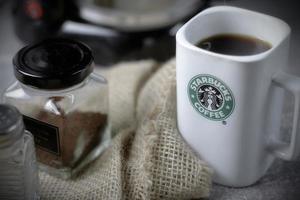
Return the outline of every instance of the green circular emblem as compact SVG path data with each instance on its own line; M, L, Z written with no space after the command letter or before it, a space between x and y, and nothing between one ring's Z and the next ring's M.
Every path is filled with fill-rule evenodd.
M211 120L220 121L224 120L230 116L234 109L235 103L234 97L232 92L228 86L222 81L215 77L211 75L203 74L199 74L191 79L188 85L188 95L191 103L195 110L201 114L202 116Z

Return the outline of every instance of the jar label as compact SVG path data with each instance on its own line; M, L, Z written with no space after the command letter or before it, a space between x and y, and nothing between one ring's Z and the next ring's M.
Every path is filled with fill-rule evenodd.
M58 156L60 155L60 148L59 131L58 127L54 126L38 120L23 115L24 123L27 130L31 132L34 137L34 141L36 146L46 151L54 154Z

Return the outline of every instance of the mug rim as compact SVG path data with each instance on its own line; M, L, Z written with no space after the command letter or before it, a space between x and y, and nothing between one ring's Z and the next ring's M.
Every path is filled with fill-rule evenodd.
M195 16L180 28L176 34L176 42L187 48L199 53L203 53L211 56L239 62L252 62L264 59L270 55L286 38L288 38L291 32L291 28L290 27L287 23L280 19L269 15L254 11L242 8L231 6L215 6L210 8L206 9ZM244 56L236 55L230 55L213 52L203 49L200 48L190 42L186 37L186 30L189 25L196 19L207 14L219 12L220 11L232 11L238 13L242 12L246 13L250 15L254 15L262 17L271 19L271 20L275 21L283 27L284 31L284 35L279 41L276 46L272 44L272 47L266 51L257 54L251 55L242 55ZM251 34L248 35L251 36Z

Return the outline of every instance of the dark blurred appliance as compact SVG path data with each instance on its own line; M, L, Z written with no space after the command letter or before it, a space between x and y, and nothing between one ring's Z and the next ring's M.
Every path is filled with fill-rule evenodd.
M131 60L153 58L159 61L163 61L175 55L175 34L177 29L180 25L202 9L206 7L209 0L83 0L79 1L71 0L15 0L13 9L15 30L18 37L26 43L35 42L45 38L58 36L81 40L86 43L92 48L95 55L95 63L102 65L109 65L124 60Z

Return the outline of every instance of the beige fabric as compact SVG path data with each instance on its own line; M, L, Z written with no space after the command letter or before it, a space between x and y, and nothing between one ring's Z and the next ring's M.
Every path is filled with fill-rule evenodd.
M211 180L211 171L202 161L198 159L181 138L176 128L175 64L171 61L157 70L154 62L146 61L145 62L129 63L123 64L109 71L107 76L110 83L110 107L111 123L113 131L118 133L113 140L112 144L103 155L92 164L78 177L72 180L65 181L50 176L44 173L40 173L42 199L108 199L126 199L130 200L151 199L189 199L205 197L209 195Z
M120 130L126 128L131 127L136 124L135 116L137 96L140 89L143 84L147 79L156 67L156 63L150 59L146 61L132 62L123 63L117 65L108 72L106 76L109 81L109 101L110 119L112 127L113 135Z

